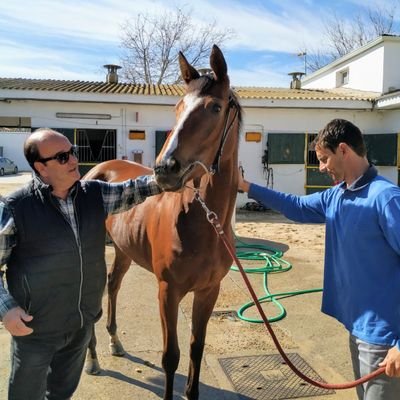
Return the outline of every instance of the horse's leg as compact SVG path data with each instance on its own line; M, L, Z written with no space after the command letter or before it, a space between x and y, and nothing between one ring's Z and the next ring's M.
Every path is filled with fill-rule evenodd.
M125 351L117 335L116 312L117 295L121 286L122 279L128 270L132 260L127 256L115 245L115 258L109 273L108 274L108 305L107 330L110 336L110 351L113 356L124 356Z
M89 343L86 361L85 368L85 372L90 375L98 375L101 371L100 365L98 361L97 354L96 350L97 340L95 332L95 325L93 324L92 332L92 336L90 341Z
M199 380L201 364L205 342L206 332L208 322L219 294L220 286L220 283L208 289L194 292L192 316L192 331L190 349L190 360L188 376L186 387L186 395L188 400L197 400L199 396Z
M159 302L163 339L163 347L162 364L165 374L165 381L164 400L173 400L173 388L175 372L178 366L180 357L180 351L178 343L177 332L178 308L181 297L173 290L173 286L164 281L160 281L159 284Z

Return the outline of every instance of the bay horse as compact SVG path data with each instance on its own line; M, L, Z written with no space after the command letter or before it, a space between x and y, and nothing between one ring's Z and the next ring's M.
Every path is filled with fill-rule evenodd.
M112 354L123 355L124 351L116 332L116 301L121 282L132 261L155 274L159 289L158 296L163 338L162 366L165 373L164 400L172 400L174 375L179 363L180 353L177 336L177 323L179 303L188 292L194 292L192 315L190 350L190 362L185 392L188 400L197 400L199 396L199 378L208 322L220 291L220 283L229 270L232 260L224 245L207 219L203 204L215 213L229 240L233 244L231 221L236 202L238 173L238 145L242 111L235 94L230 87L226 62L220 49L214 45L210 57L211 74L201 76L180 52L179 57L180 70L186 87L186 94L176 105L176 122L161 151L157 158L154 170L132 162L120 160L108 161L95 166L83 179L99 179L111 182L117 182L154 172L157 182L164 192L149 198L129 211L107 217L106 226L115 248L115 258L108 275L108 310L107 329L110 335ZM96 358L95 335L89 348L88 359L95 363L86 366L93 373L99 372ZM196 195L205 202L196 201Z

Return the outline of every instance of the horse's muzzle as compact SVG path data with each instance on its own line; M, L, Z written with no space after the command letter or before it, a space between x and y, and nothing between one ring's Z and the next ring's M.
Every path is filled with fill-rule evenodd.
M155 166L154 170L157 184L165 191L173 191L178 190L182 188L184 184L184 180L185 172L181 167L180 162L171 156L169 159L163 160Z

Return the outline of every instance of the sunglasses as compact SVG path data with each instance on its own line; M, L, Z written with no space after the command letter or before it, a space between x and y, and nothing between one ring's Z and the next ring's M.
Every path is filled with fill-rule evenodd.
M55 156L45 158L41 158L37 160L38 162L45 163L49 161L54 160L58 161L61 164L65 164L69 161L70 155L72 155L77 158L78 156L78 150L76 146L72 146L69 151L57 153Z

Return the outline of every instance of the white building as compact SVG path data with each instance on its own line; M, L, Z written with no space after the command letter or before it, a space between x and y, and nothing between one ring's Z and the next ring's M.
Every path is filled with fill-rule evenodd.
M400 55L400 37L383 36L308 76L301 81L301 89L253 87L235 87L244 111L244 121L239 154L248 178L264 185L271 185L278 190L299 194L307 193L318 190L331 184L325 175L318 173L314 152L308 150L308 144L322 127L333 118L345 118L358 125L366 136L370 159L377 164L379 171L394 182L399 184L400 77L396 63ZM5 156L14 159L22 170L28 168L22 154L22 145L27 133L5 133L11 130L32 129L45 126L60 130L79 146L81 166L83 171L98 162L107 159L124 157L152 166L168 131L174 126L174 106L184 92L183 87L176 85L136 85L114 82L116 78L114 71L107 74L107 82L91 82L0 78L0 127L6 127L0 134L0 148ZM247 200L244 195L239 195L239 205ZM291 86L298 87L298 82L294 81Z

